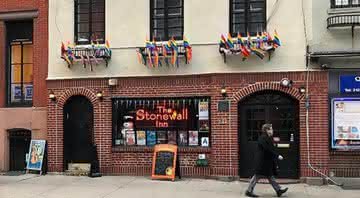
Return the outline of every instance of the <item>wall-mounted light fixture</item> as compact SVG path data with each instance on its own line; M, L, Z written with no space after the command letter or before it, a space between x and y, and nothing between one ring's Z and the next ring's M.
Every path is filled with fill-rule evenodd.
M306 88L302 86L302 87L299 88L299 92L302 94L304 94L306 92Z
M280 81L280 85L283 87L287 87L288 88L292 86L293 82L294 81L287 79L289 78L284 78Z
M102 91L99 91L96 93L96 97L100 100L104 99L103 98L103 94Z
M48 96L51 101L56 101L56 97L53 91L52 90L49 92L49 96Z
M221 95L225 98L227 95L227 91L225 86L222 86L221 91Z

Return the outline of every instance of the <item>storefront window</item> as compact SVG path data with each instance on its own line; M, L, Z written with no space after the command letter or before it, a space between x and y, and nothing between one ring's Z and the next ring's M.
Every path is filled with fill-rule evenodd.
M113 99L113 144L116 146L153 146L157 144L175 144L179 146L197 146L208 147L210 139L210 121L209 108L210 104L208 96L199 98L154 98L150 99L144 98L137 98L127 99L121 98L117 99Z

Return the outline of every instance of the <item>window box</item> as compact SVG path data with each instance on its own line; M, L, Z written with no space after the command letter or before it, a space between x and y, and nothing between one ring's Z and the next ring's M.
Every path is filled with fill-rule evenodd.
M229 32L227 37L223 35L221 36L219 46L219 53L223 55L224 61L226 64L226 55L241 55L243 60L244 61L248 59L251 55L255 55L262 59L267 55L271 61L271 55L277 48L281 46L281 41L275 29L274 38L269 34L271 33L263 32L262 31L261 36L258 32L256 37L251 37L249 32L247 38L242 37L240 32L236 38L233 38Z
M171 66L169 65L179 67L179 58L185 58L185 64L189 64L192 58L192 48L186 38L181 41L176 41L172 39L167 42L158 42L152 41L154 42L148 41L146 43L146 47L139 47L137 50L138 60L140 64L144 64L146 66L152 67Z
M96 65L100 64L101 60L105 62L106 68L108 65L108 63L111 58L112 54L108 41L107 40L105 45L90 45L74 46L68 45L66 48L63 42L61 48L61 57L67 64L69 68L77 62L80 62L83 66L85 68L90 65L90 71L93 71L93 67L94 63Z

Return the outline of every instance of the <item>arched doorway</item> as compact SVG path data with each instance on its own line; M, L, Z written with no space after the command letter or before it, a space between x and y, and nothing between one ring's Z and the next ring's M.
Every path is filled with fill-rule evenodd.
M280 154L284 156L284 160L279 162L279 166L280 168L278 177L283 178L299 178L299 101L286 94L278 91L267 90L263 91L257 92L248 96L238 104L239 122L239 130L240 158L239 169L240 177L246 178L251 176L254 172L255 162L254 158L257 147L257 141L258 137L261 132L261 128L264 123L272 123L274 131L274 138L276 140L276 148Z
M64 169L67 169L69 163L90 163L92 159L92 146L94 142L93 137L93 108L92 104L86 97L82 96L71 96L65 104L63 109L64 141Z
M9 159L10 164L9 169L11 171L25 171L26 165L26 155L29 151L30 144L31 138L31 131L26 129L10 129L12 130L8 130L9 134L9 142L10 150L9 154L10 161Z

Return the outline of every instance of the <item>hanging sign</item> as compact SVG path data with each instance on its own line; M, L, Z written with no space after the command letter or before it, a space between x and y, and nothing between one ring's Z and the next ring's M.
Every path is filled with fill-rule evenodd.
M360 93L360 76L354 75L342 75L344 76L340 76L340 92L344 94L349 93Z

